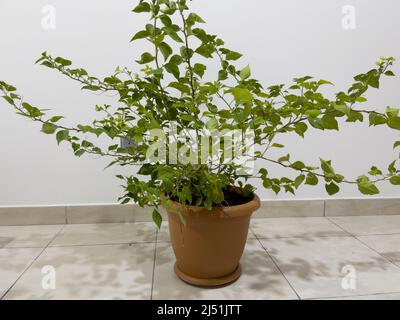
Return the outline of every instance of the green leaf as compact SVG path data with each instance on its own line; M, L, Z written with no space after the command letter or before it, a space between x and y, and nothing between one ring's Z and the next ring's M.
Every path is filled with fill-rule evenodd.
M382 115L374 112L371 112L369 116L369 122L370 126L375 126L379 125L386 124L387 121L385 116Z
M396 141L394 144L393 149L395 149L400 146L400 141Z
M152 213L152 218L155 224L156 224L159 230L161 227L162 221L162 217L158 210L154 209Z
M315 174L311 173L308 173L306 180L306 184L309 185L313 186L318 185L318 178Z
M152 11L151 10L150 4L145 2L141 2L140 4L135 7L132 11L136 13L148 12Z
M218 80L221 81L226 80L228 77L228 72L225 70L220 70L218 76Z
M326 191L327 191L329 195L333 195L339 192L340 190L339 186L332 182L333 183L327 184L325 185Z
M338 130L338 123L334 116L330 114L327 114L323 116L321 122L324 128L330 130Z
M149 53L148 52L141 54L141 59L136 61L137 63L142 64L146 64L151 62L155 60L155 57Z
M238 87L231 89L230 91L233 95L236 102L240 104L241 103L249 102L252 101L253 97L250 91L246 89Z
M73 63L71 61L60 57L57 57L54 61L59 64L61 64L64 68L65 66L69 66Z
M336 110L344 114L348 114L349 113L351 109L346 105L336 105L336 103L334 107L335 109Z
M312 117L318 117L321 113L321 111L319 110L307 110L305 113L305 115Z
M300 161L298 161L294 162L291 166L292 168L297 170L301 170L305 168L305 164L304 163Z
M86 85L81 88L83 90L97 91L101 90L99 86L91 85Z
M388 167L388 171L392 174L396 172L396 160L394 160Z
M282 163L283 162L288 162L290 159L290 154L286 154L288 155L279 158L278 161L278 162Z
M185 200L189 202L190 205L192 202L192 195L191 190L188 186L184 186L182 189L182 192L185 198Z
M294 182L295 187L297 188L295 189L298 189L300 185L304 182L306 178L304 174L302 174L297 177L296 178Z
M168 87L174 88L183 93L184 94L189 94L190 92L190 87L179 82L173 82L169 84Z
M14 100L8 96L2 96L2 98L6 100L9 104L14 105Z
M373 176L380 175L384 174L382 172L382 171L377 168L378 167L373 166L369 172L368 173Z
M150 35L148 31L147 30L144 30L137 32L132 38L130 41L132 42L133 41L146 38Z
M242 56L243 55L237 52L226 49L220 49L220 52L224 54L225 54L225 56L226 60L231 61L235 61L241 58Z
M200 16L195 13L190 13L188 17L187 18L187 23L190 25L194 25L194 23L205 23L205 22Z
M392 117L388 119L388 126L393 129L400 130L400 117Z
M67 140L69 136L69 131L67 130L61 130L57 132L56 137L56 138L58 145L63 141Z
M206 125L207 129L211 131L216 130L219 126L219 125L218 121L214 118L213 118L208 121L207 121Z
M304 133L308 130L308 126L304 122L300 122L295 124L295 132L302 137L304 137Z
M394 185L400 185L400 176L394 176L390 178L390 183Z
M180 78L180 71L178 65L171 62L170 62L165 65L165 68L167 72L173 74L175 78L179 80Z
M322 170L326 173L329 174L334 175L335 173L333 168L330 163L330 161L326 161L322 159L320 159L321 165Z
M195 52L202 56L206 58L212 58L212 55L215 51L215 47L211 44L202 44L201 46L197 48Z
M362 176L357 179L358 184L358 188L361 193L367 195L374 195L379 194L379 191L377 187L370 181L368 177L364 176Z
M85 150L84 149L81 149L77 150L74 154L76 155L74 156L81 157L85 152Z
M389 117L397 117L399 114L399 109L397 108L388 107L387 106L386 113Z
M58 128L59 127L55 125L52 123L46 122L42 125L42 129L41 131L46 134L54 134L54 133Z
M350 110L347 115L347 122L354 122L358 121L363 122L364 118L362 113L361 112L353 111L355 110Z
M240 71L239 75L242 80L244 80L248 79L251 75L251 70L249 65L248 64L245 68Z
M165 60L169 59L168 58L173 52L172 48L166 43L165 42L161 42L159 46L160 50L163 55Z
M198 63L196 63L193 68L193 72L198 75L198 76L203 77L205 72L207 68L205 65Z
M64 118L63 116L55 116L50 119L49 120L50 122L55 123Z

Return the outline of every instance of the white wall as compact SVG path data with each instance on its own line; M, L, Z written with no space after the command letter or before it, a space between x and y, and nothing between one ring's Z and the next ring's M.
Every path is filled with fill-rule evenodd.
M208 23L208 29L225 39L229 47L246 54L242 64L250 63L255 76L267 86L288 81L294 77L309 74L336 82L338 91L347 87L355 74L369 70L380 56L394 55L400 58L400 2L396 0L346 0L263 0L194 0L193 7ZM129 39L144 23L143 18L130 12L136 1L76 0L0 0L0 78L17 86L27 100L40 107L55 109L54 114L65 114L71 122L88 122L94 114L93 105L113 98L81 92L77 85L53 71L33 64L43 50L72 59L76 65L84 67L95 75L106 76L118 65L132 66L139 48L129 43ZM107 162L103 159L92 159L88 156L78 159L72 155L67 145L57 147L54 137L42 134L38 125L18 116L4 103L0 101L0 205L28 205L115 202L121 190L114 176L120 169L103 170ZM374 164L384 167L397 156L392 149L393 141L400 139L400 134L385 128L369 129L367 125L343 125L340 133L335 132L308 134L305 140L292 136L284 139L294 157L309 163L318 164L318 158L332 159L338 171L352 177L365 172ZM400 78L382 82L382 90L369 92L370 106L382 111L389 105L400 106ZM57 30L43 30L41 25L43 5L52 4L57 10ZM343 5L354 5L357 13L357 25L355 30L344 30L341 25ZM297 198L317 198L326 196L324 186L317 188L306 187L298 192ZM352 186L345 186L337 198L360 196L358 191ZM382 185L382 196L398 196L400 189ZM260 189L259 194L265 199L277 198L272 194ZM271 167L270 171L279 174L282 169ZM281 198L292 197L281 194ZM398 64L394 71L400 71Z

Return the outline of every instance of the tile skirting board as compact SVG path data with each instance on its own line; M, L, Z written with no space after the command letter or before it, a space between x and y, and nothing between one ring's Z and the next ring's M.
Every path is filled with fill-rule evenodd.
M4 207L0 206L0 225L39 225L72 224L111 223L140 222L145 222L152 221L152 208L142 208L133 204L124 205L116 204L96 204L94 205L39 206L9 207ZM297 200L270 200L262 201L261 208L254 214L253 218L307 217L360 216L383 215L400 215L400 198L367 198L361 199Z

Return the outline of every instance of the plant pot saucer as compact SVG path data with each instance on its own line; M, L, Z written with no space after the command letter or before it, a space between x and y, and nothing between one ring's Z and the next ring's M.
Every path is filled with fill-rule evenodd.
M215 287L227 285L232 283L236 281L240 277L242 272L240 263L234 272L226 276L218 278L200 278L194 277L184 273L178 267L176 262L174 268L175 274L182 280L187 283L195 286L204 287Z

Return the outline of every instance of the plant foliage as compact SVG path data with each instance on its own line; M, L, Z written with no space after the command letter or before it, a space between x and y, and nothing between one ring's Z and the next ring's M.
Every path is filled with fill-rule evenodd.
M390 68L394 62L394 58L381 58L374 69L354 77L354 82L348 90L339 92L332 98L326 97L321 91L322 86L332 86L331 81L317 80L309 76L297 78L289 85L279 84L264 88L252 75L250 66L240 66L241 54L227 48L224 41L216 35L210 34L201 27L206 22L197 14L189 11L187 0L141 0L132 12L149 15L149 23L132 36L131 42L146 41L152 44L152 50L138 55L136 70L118 67L113 74L103 79L91 76L85 69L74 67L71 61L61 57L54 57L44 51L36 63L57 71L82 85L82 89L100 93L105 92L115 93L118 98L118 106L98 105L95 109L102 115L91 123L72 126L64 125L62 116L49 116L45 110L25 102L12 85L0 80L1 97L16 109L17 113L41 124L43 133L55 135L58 144L65 142L70 144L75 155L93 154L111 158L111 165L138 166L137 175L117 177L122 180L124 192L120 199L123 204L133 201L142 206L154 206L153 218L159 227L162 221L157 207L162 204L169 206L171 198L185 205L195 205L209 208L226 204L226 190L235 185L246 195L254 191L249 179L261 179L264 187L278 193L282 191L293 193L303 185L316 185L323 181L330 196L339 192L341 183L355 184L361 193L371 195L379 193L377 182L386 180L395 185L400 185L400 172L394 160L385 171L373 166L368 173L350 181L335 170L331 161L321 159L316 167L291 158L288 154L276 159L270 156L271 148L285 148L275 140L283 134L292 133L304 137L310 128L322 131L339 129L341 123L369 122L370 126L385 126L400 131L399 109L389 108L383 113L360 107L366 101L365 94L369 88L379 88L381 77L394 75ZM254 131L254 144L257 148L253 159L264 161L265 167L252 175L237 175L238 164L223 162L223 155L219 163L194 164L181 162L173 163L164 162L146 163L146 154L155 140L147 133L153 129L166 129L171 122L176 122L178 135L189 130L197 132L206 128L217 131L250 129ZM268 163L284 167L296 173L294 178L272 176L267 169ZM101 136L107 136L111 142L106 148L99 146L95 139ZM211 61L216 62L219 67L216 75L208 71ZM119 138L133 142L122 148L119 143ZM185 141L177 140L177 147L185 146ZM396 141L394 147L399 147L400 142ZM163 194L168 196L161 200Z

